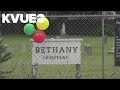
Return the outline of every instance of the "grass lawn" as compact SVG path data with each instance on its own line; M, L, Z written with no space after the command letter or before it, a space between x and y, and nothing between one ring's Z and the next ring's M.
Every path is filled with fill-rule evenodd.
M12 47L12 52L13 58L10 60L4 63L0 66L0 70L3 71L10 71L14 69L14 70L12 73L4 74L5 78L16 79L28 79L32 78L32 70L31 61L32 63L31 56L31 42L28 40L32 37L27 36L17 35L9 36L3 36L4 42L2 43L10 44ZM102 77L102 43L101 37L89 36L81 36L83 37L77 36L67 36L67 38L81 38L83 39L82 44L82 53L81 68L80 73L81 71L81 79L101 79ZM56 78L62 79L66 78L67 79L74 79L75 77L76 72L75 69L76 68L75 65L41 65L37 66L36 65L37 71L37 78L49 78L57 79ZM108 37L108 41L106 45L105 43L105 54L104 52L105 58L105 66L104 70L105 76L103 76L107 79L112 79L116 78L120 79L120 67L118 67L114 66L114 56L113 54L109 54L108 52L113 46L113 42L114 38L112 37ZM91 44L92 46L92 56L89 56L84 53L84 44ZM20 43L24 43L26 47L26 51L24 52L20 51L19 46ZM52 38L56 36L54 36L47 36L47 38Z

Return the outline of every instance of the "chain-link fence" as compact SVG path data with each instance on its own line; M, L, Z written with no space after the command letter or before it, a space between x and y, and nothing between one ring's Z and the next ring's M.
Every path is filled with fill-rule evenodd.
M114 64L115 61L114 56L114 44L115 26L116 28L115 21L115 17L116 13L119 14L119 12L110 12L110 11L103 14L102 15L102 11L68 11L63 11L65 12L59 11L31 11L33 12L27 11L22 12L24 11L16 12L18 11L13 11L12 13L25 13L23 14L30 13L34 13L38 14L41 13L45 14L48 19L50 23L49 29L45 30L46 38L47 39L76 39L76 38L83 39L83 41L81 41L81 54L80 75L80 79L99 79L103 78L110 79L120 78L120 67L116 67ZM8 45L12 53L12 59L0 65L0 70L3 71L10 71L14 69L14 71L10 73L4 74L3 73L4 78L9 78L14 79L18 78L22 79L28 79L32 78L32 43L30 42L31 36L28 36L24 34L23 29L24 25L26 25L20 22L16 23L18 24L10 23L1 24L1 35L4 41L4 44ZM58 65L54 64L52 65L40 65L34 66L34 68L36 72L35 74L37 79L51 79L49 78L56 79L75 79L77 71L76 70L76 65L72 64L62 64ZM1 11L1 13L11 13L10 11ZM114 14L114 17L109 16Z

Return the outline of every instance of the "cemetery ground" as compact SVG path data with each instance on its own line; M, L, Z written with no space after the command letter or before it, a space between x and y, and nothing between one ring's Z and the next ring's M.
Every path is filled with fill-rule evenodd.
M10 71L14 69L15 70L11 73L5 74L2 75L6 77L4 78L11 79L31 79L32 77L32 53L31 41L30 43L31 36L15 35L6 35L2 36L3 40L3 44L7 44L11 46L12 56L13 56L12 59L4 63L0 66L0 70L3 71ZM101 79L102 77L102 38L97 36L68 36L64 38L69 38L69 39L74 38L79 38L84 40L80 43L82 44L81 49L81 63L80 67L81 79ZM36 76L39 79L57 79L55 78L62 79L75 79L76 72L76 68L75 65L39 65L35 67L37 71ZM108 53L113 46L114 37L108 37L107 43L105 45L105 51L104 56L105 54L104 69L104 77L109 79L113 79L120 78L120 67L118 66L114 66L114 54L112 54ZM84 44L90 44L92 47L92 55L89 55L85 54L84 49ZM22 51L20 48L20 43L24 43L25 47L25 51ZM56 38L56 36L47 36L47 38ZM65 37L61 37L63 38Z

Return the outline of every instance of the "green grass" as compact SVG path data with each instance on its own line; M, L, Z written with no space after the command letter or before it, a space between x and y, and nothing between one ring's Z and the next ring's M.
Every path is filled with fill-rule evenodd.
M32 37L26 36L16 35L12 35L10 36L3 36L4 42L4 44L11 44L12 46L12 52L13 58L7 62L3 63L0 67L0 70L5 71L10 71L14 69L15 69L14 72L8 74L4 74L5 78L16 79L20 79L25 78L23 79L28 79L32 78L32 70L31 61L32 63L31 56L31 42L28 40ZM101 37L91 36L82 37L78 36L67 36L67 38L81 38L83 39L82 44L82 53L81 68L80 73L81 71L81 79L101 79L102 77L102 45L101 41L102 41ZM40 66L36 66L37 70L37 78L41 79L45 78L50 79L65 79L63 78L70 79L74 79L75 77L76 72L75 67L76 69L75 65L38 65ZM105 78L108 79L120 78L120 67L118 67L114 66L114 56L113 54L109 54L108 52L113 46L113 37L108 37L108 41L106 45L105 43L105 69L104 67ZM84 53L84 44L91 44L92 46L92 52L93 50L92 56L89 56ZM24 52L20 51L19 48L19 44L21 43L25 43L26 47L26 51ZM56 36L47 36L47 38L51 38Z

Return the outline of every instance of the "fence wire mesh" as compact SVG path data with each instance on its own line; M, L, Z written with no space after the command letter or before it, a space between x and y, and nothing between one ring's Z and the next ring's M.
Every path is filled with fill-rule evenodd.
M102 77L102 11L50 11L1 11L1 13L12 13L16 14L21 13L21 14L32 13L38 14L40 13L45 14L48 19L50 23L49 29L45 30L46 38L48 39L52 38L57 39L72 39L79 38L84 40L81 43L81 55L80 74L80 78L83 79L101 79ZM19 79L31 79L32 77L32 45L30 41L31 37L24 34L23 30L24 24L23 25L20 21L16 24L12 23L6 24L8 23L2 24L1 23L0 28L1 36L4 42L2 43L9 46L9 49L12 53L12 59L0 65L0 71L5 71L10 72L12 73L3 73L1 74L1 78ZM106 16L104 23L105 36L104 39L104 57L105 55L104 62L104 78L109 79L113 79L115 78L120 79L120 67L115 67L114 64L114 39L115 23L115 19ZM36 74L36 78L39 79L75 79L76 77L76 65L66 65L62 64L64 65L39 65L35 66ZM118 13L120 12L115 12L111 14L110 13L112 12L108 11L105 15L115 15L114 13L120 14ZM94 16L94 15L98 15L99 16ZM62 28L65 27L65 29Z

